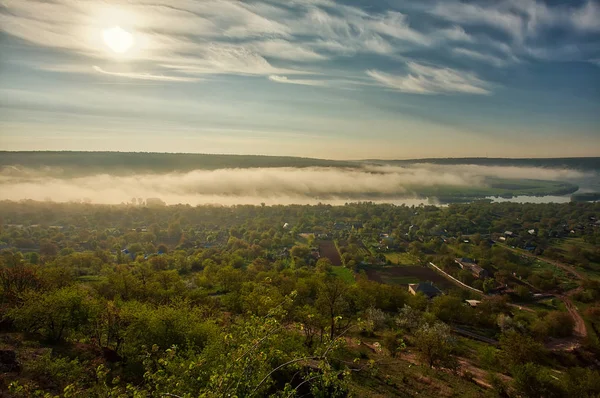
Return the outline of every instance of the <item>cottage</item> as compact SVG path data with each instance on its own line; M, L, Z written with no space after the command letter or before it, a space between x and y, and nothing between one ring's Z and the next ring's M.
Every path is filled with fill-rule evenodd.
M443 292L441 291L430 282L423 282L416 284L408 284L408 290L413 296L419 293L423 294L430 299L443 294Z
M466 303L473 308L477 307L481 302L480 300L465 300Z
M467 258L456 258L455 261L461 268L470 271L473 276L477 278L482 279L488 277L488 272L480 266L476 264L475 260Z

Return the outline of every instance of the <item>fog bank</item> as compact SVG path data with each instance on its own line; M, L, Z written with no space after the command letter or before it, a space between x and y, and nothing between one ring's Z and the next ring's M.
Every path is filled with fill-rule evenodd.
M0 173L0 200L51 200L61 202L86 200L94 203L115 204L130 202L132 198L159 198L169 204L186 203L192 205L214 203L227 205L264 203L271 204L307 204L319 202L337 204L353 200L369 200L390 202L399 198L417 198L415 192L424 187L444 186L457 187L486 187L488 177L516 179L534 179L562 181L585 177L588 173L573 170L524 167L506 167L463 165L448 166L428 164L420 164L408 167L371 165L358 168L313 167L309 168L250 168L199 170L183 173L153 174L134 174L126 176L100 174L74 178L55 177L50 169L37 170L6 167ZM423 202L419 199L415 204Z

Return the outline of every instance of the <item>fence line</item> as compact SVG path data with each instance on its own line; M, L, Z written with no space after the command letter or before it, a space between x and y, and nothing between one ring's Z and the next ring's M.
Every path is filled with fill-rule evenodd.
M430 265L443 274L447 277L453 280L453 281L466 288L481 294L484 294L484 292L480 290L474 288L463 283L447 273L431 262L429 262Z

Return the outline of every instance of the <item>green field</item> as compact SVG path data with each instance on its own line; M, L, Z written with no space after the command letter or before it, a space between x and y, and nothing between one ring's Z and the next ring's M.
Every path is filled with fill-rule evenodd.
M572 264L577 271L592 279L600 279L600 263L591 261L589 263L586 267L580 265L575 261L569 258L569 250L573 246L585 251L592 252L596 251L596 246L591 243L586 242L581 238L565 238L563 239L557 239L552 242L552 246L560 250L565 258L565 262Z
M568 251L570 246L576 246L584 250L593 250L596 248L593 244L586 242L581 238L568 238L558 239L552 242L552 246L556 247L562 250Z
M351 284L355 282L354 273L354 272L349 269L342 266L333 266L332 269L332 273L334 274L346 282Z
M404 252L405 253L395 252L385 253L384 254L387 260L391 261L392 264L397 265L415 265L419 263L417 258L411 254Z

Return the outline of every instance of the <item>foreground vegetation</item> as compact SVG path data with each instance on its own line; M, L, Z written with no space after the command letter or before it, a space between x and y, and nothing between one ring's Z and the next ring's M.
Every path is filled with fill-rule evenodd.
M600 314L599 204L531 205L478 203L467 205L405 207L365 203L342 206L148 207L136 205L110 206L29 202L0 202L0 288L1 296L0 363L2 396L129 397L324 396L431 396L592 397L600 395L598 367ZM446 293L430 300L421 294L410 295L407 283L431 280ZM455 263L456 257L469 257L489 273L487 278L478 278ZM465 289L426 264L431 263L476 290ZM585 334L577 328L577 317L582 317Z

